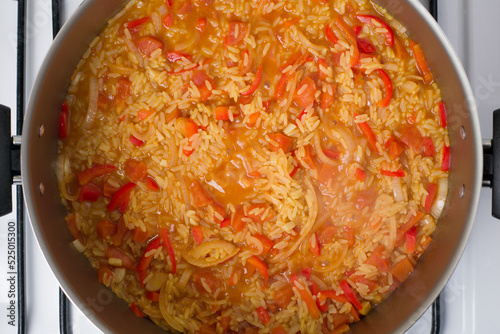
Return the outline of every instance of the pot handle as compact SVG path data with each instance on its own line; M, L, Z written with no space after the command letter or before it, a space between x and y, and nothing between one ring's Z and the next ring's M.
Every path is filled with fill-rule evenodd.
M500 109L496 109L493 114L493 140L483 140L483 187L492 187L492 216L500 220Z
M14 178L19 181L20 169L20 137L15 138L11 137L11 113L10 108L0 104L0 199L0 217L12 212L12 186L14 182Z

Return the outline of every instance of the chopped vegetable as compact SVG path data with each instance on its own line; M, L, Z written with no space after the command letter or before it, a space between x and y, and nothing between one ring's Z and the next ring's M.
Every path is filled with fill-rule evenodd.
M83 185L88 183L94 179L103 175L113 172L116 168L115 166L111 165L97 165L93 167L79 173L78 176L78 180L80 185Z
M433 183L430 183L427 190L428 194L425 200L425 204L424 206L427 213L430 213L432 205L433 205L437 191L438 187L437 184Z
M325 35L328 41L334 45L338 43L338 39L334 32L328 24L325 27Z
M196 26L197 31L203 32L205 29L207 25L207 19L203 17L199 17Z
M445 106L443 102L439 102L438 105L440 114L441 126L442 128L446 128L447 126L447 114Z
M274 292L273 298L277 305L282 309L287 308L291 301L293 296L294 296L293 288L291 284L286 284L286 285L279 289Z
M204 207L214 202L214 200L206 191L197 179L191 181L190 186L191 194L193 201L194 206L198 208Z
M97 234L101 239L105 239L105 238L114 236L117 232L117 226L109 220L105 219L96 224L96 228Z
M229 112L229 108L225 106L219 106L215 108L215 119L218 120L228 120L230 119Z
M386 107L389 105L392 98L393 90L393 88L391 80L387 74L383 69L378 69L378 73L380 77L381 77L384 84L385 95L383 99L382 100L378 102L378 106L382 107Z
M207 101L211 96L212 94L212 90L215 89L216 85L213 79L208 76L205 71L201 70L197 70L193 72L193 82L197 87L200 93L200 100L203 102ZM207 85L207 81L209 85L208 87Z
M122 261L122 266L127 269L131 269L132 270L136 268L136 265L133 257L121 249L117 247L110 245L109 245L105 252L105 256L108 260L112 258L118 259Z
M405 144L408 147L412 148L416 152L414 153L419 153L422 148L424 139L423 138L420 131L416 125L410 124L404 124L400 130L402 134L400 138L401 142Z
M260 203L256 204L253 204L248 208L246 217L247 217L253 220L254 222L259 223L263 223L269 221L273 219L275 215L275 213L267 203ZM265 218L264 216L265 213Z
M413 226L411 229L406 232L406 252L409 254L413 254L411 253L415 252L416 246L417 226Z
M101 284L105 284L105 280L106 280L113 277L113 272L109 267L107 264L101 264L97 272L98 276L98 280Z
M120 188L112 197L110 202L107 206L108 212L112 212L118 208L119 208L122 213L125 211L127 206L130 199L130 195L133 189L134 187L135 189L136 184L132 182L129 182Z
M130 142L134 145L138 147L144 146L145 142L136 138L135 136L131 135L129 138Z
M222 220L220 224L220 228L222 228L227 227L231 225L231 220L227 218L223 220Z
M405 173L402 169L398 169L397 171L390 171L382 169L381 170L381 175L391 177L405 177L406 174Z
M274 152L280 150L280 149L285 153L289 152L291 148L292 144L292 139L280 133L274 133L268 135L271 142L269 144L269 149Z
M274 98L275 98L279 101L281 101L284 96L288 78L288 72L282 74L276 86L275 91Z
M373 27L373 28L378 29L382 26L387 31L384 33L386 44L387 45L391 47L394 45L394 34L392 28L382 19L378 17L371 15L355 15L355 19L356 18L363 23Z
M371 128L368 124L367 122L362 122L360 123L356 123L361 132L364 134L368 141L368 143L373 152L378 153L379 153L379 151L377 145L377 139ZM356 117L359 115L356 113L354 113L354 117Z
M366 261L366 263L373 265L381 272L387 272L389 269L389 264L388 260L386 256L384 256L385 249L383 245L378 245Z
M259 86L262 74L262 68L263 67L259 66L256 73L253 81L249 88L245 91L240 94L246 96L253 94Z
M159 191L159 186L155 179L151 176L148 175L146 178L145 183L146 181L146 186L148 189L149 190L155 192Z
M349 300L356 308L356 309L360 310L363 308L361 304L357 298L349 285L346 280L342 280L340 284L340 287L344 292L346 296Z
M395 136L389 138L386 143L385 145L385 149L386 149L388 154L392 161L400 157L403 152L404 154L404 149L398 142Z
M294 98L295 103L300 107L305 108L313 104L315 99L315 96L317 89L315 82L313 81L311 77L307 76L300 82L295 93Z
M291 278L292 283L299 293L301 297L306 304L308 308L309 313L313 319L318 319L320 316L320 312L317 305L308 289L302 285L303 284L297 280L299 279L295 278L296 279Z
M427 137L425 137L423 141L422 156L427 157L433 157L435 152L435 148L431 138Z
M336 86L332 84L327 84L325 88L321 93L320 107L323 109L329 108L333 103L335 98L336 90Z
M155 110L151 109L142 109L137 112L137 116L139 120L144 120L148 118L155 113Z
M65 101L64 101L61 108L61 112L60 114L58 131L59 139L63 139L67 138L69 130L69 125L68 116L69 118L67 102Z
M244 39L247 34L249 28L247 23L237 22L230 22L229 25L229 31L228 35L224 38L224 44L229 46L233 46L240 43Z
M276 327L271 330L271 334L287 334L287 333L284 327L280 325Z
M168 231L166 228L160 228L159 231L160 234L164 245L170 258L172 266L172 274L176 274L176 261L174 251L172 247Z
M443 148L443 155L441 169L443 171L449 171L450 165L450 149L449 147L445 145Z
M353 51L350 62L351 66L353 66L358 62L359 58L359 50L357 46L357 41L356 37L350 27L347 25L342 16L337 16L337 17L335 21L336 26L340 29L347 38L347 39L351 45Z
M403 282L409 275L413 270L414 268L413 264L412 264L408 258L409 257L406 257L394 265L391 269L391 274L401 282Z
M326 80L328 75L327 70L328 68L328 64L326 59L320 58L318 60L318 79L321 80Z
M366 173L362 170L358 168L356 168L355 177L360 181L364 181L366 177Z
M270 317L267 311L261 306L256 309L256 311L258 316L262 323L262 324L267 325L270 321Z
M144 231L139 227L138 227L133 230L132 231L132 239L135 241L142 243L144 243L148 240L149 236L149 232L147 231L148 230Z
M146 298L151 301L155 302L159 302L159 296L160 296L159 292L147 291L146 292Z
M261 255L264 255L268 253L274 245L274 244L271 240L264 236L258 233L257 233L253 236L256 238L261 242L263 249Z
M321 249L319 241L317 236L316 233L313 233L309 239L309 244L311 252L316 256L320 256L321 254Z
M90 182L81 186L80 195L80 202L86 201L91 202L96 202L100 196L101 192L98 186L93 183Z
M130 306L132 310L136 316L142 318L144 316L142 312L140 310L135 304L135 302L132 302L131 306Z
M198 226L194 226L192 230L193 232L193 237L196 243L199 245L203 242L204 237L202 229Z
M376 48L370 43L368 39L360 38L358 38L357 41L357 45L360 51L366 54L371 54L376 53Z
M170 12L169 14L165 15L162 22L165 28L167 28L167 29L171 27L173 22L173 16Z
M132 181L136 182L144 180L147 174L147 168L146 164L141 161L141 162L134 159L128 159L124 164L124 169L125 173Z
M418 69L423 78L425 84L429 84L433 82L434 81L433 76L429 68L423 53L419 45L412 41L410 43L410 48L412 49L414 58Z
M349 299L345 296L347 295L339 295L333 290L323 290L318 293L318 299L324 301L326 301L328 297L329 298L335 301L342 303L348 303L349 301Z
M349 332L350 328L349 325L345 324L343 324L338 327L334 327L336 328L329 334L343 334Z
M268 277L268 269L267 267L261 259L256 256L251 256L251 257L246 260L250 263L250 264L256 268L260 275L264 278L264 282L263 289L265 289L267 283Z
M163 49L163 42L157 38L149 36L145 36L147 37L142 37L135 40L134 43L138 50L145 56L150 57L153 51L154 51L158 49Z
M184 58L190 60L192 59L192 56L188 54L182 52L174 51L167 51L165 55L168 61L169 60L171 62L175 62L180 60Z

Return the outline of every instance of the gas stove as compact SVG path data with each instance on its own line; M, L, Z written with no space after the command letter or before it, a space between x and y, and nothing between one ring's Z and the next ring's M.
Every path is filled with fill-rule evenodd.
M101 333L85 316L64 297L36 242L29 220L25 217L22 202L17 200L21 195L21 189L18 185L12 191L14 213L0 218L0 333ZM500 271L498 255L500 251L500 222L491 217L491 189L482 189L474 226L465 251L453 275L441 294L439 302L434 304L407 332L411 334L444 333L499 333L498 327L494 320L499 312L500 289L496 288ZM23 110L40 67L53 38L53 33L77 8L82 0L25 0L9 1L0 1L0 72L2 76L0 83L0 104L12 107L12 134L21 133L22 122L14 122L18 117L17 110ZM494 31L500 31L500 21L497 16L500 11L500 0L420 0L433 14L437 14L438 22L452 43L468 74L477 102L483 138L492 138L492 111L500 107L500 64L496 55L500 54L500 44L493 40ZM18 45L18 33L24 24L25 36ZM18 17L24 10L26 19L18 21ZM17 63L25 70L17 71ZM18 58L18 46L22 54Z

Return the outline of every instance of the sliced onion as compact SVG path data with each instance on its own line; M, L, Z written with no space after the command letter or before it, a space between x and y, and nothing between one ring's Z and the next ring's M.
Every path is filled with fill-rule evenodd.
M404 201L404 196L403 192L400 178L393 177L392 180L393 190L395 201L398 202Z
M224 262L228 260L234 256L238 253L240 249L229 242L217 239L202 243L201 245L193 249L187 254L182 254L183 258L189 263L196 266L201 267L209 267L217 265ZM215 252L218 253L223 253L224 255L220 257L214 257L210 255Z
M151 292L159 291L168 279L168 274L164 272L157 272L153 274L153 275L147 282L145 288L148 291L153 291Z
M183 43L177 44L175 47L176 51L185 51L189 49L198 44L200 38L199 33L200 32L196 31L191 38L187 40Z
M154 26L157 33L159 33L161 29L161 20L158 12L155 12L151 14L151 18Z
M431 208L431 214L437 219L438 219L442 212L444 208L448 192L448 179L446 178L441 178L439 181L438 185L438 189L437 193L436 198L432 207Z
M168 300L172 297L168 291L167 287L168 283L162 287L160 292L159 303L160 310L163 317L166 322L175 330L179 332L184 332L184 322L176 316L171 314L173 310L173 304Z
M307 49L312 49L320 53L325 49L323 46L312 43L302 32L298 31L297 30L297 35L292 34L292 38L297 42L301 44Z
M252 236L251 236L247 238L247 243L248 245L252 245L255 247L256 251L254 253L253 251L251 252L257 255L258 255L262 254L263 250L263 246L261 241L258 239Z
M181 193L182 196L185 204L186 206L186 210L190 210L192 208L190 199L185 180L182 176L178 170L175 174L180 183Z
M99 92L97 78L92 76L89 81L89 100L87 113L83 125L84 129L89 129L93 124L97 114L98 100Z
M314 145L317 156L322 163L332 166L338 166L338 162L334 160L327 157L324 153L320 142L319 131L316 131L314 138Z
M144 133L142 133L138 131L133 127L132 126L130 133L136 138L144 142L148 141L148 140L150 136L150 132L148 131L147 131Z
M141 67L145 66L144 65L144 60L142 55L132 41L127 38L124 38L123 40L132 53L134 54L138 61Z

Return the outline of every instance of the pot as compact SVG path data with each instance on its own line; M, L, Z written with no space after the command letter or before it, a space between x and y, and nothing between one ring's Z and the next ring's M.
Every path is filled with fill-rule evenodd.
M57 150L59 109L65 97L71 75L84 52L92 40L104 27L108 18L114 15L128 1L122 0L87 0L65 25L57 36L42 67L32 92L25 120L21 152L21 168L26 206L37 240L51 268L67 296L98 327L104 332L131 333L141 332L165 333L150 321L132 316L127 304L98 282L95 271L90 266L87 259L70 247L72 238L64 223L65 209L60 201L55 170ZM451 275L465 247L473 222L478 202L483 170L481 140L476 108L471 89L464 71L450 44L437 24L424 7L416 0L397 1L391 0L378 0L384 7L409 29L411 37L421 42L429 63L438 79L444 101L448 107L448 123L452 157L447 202L431 244L421 258L410 277L389 297L360 322L352 326L352 333L397 333L405 331L418 319L436 298Z

